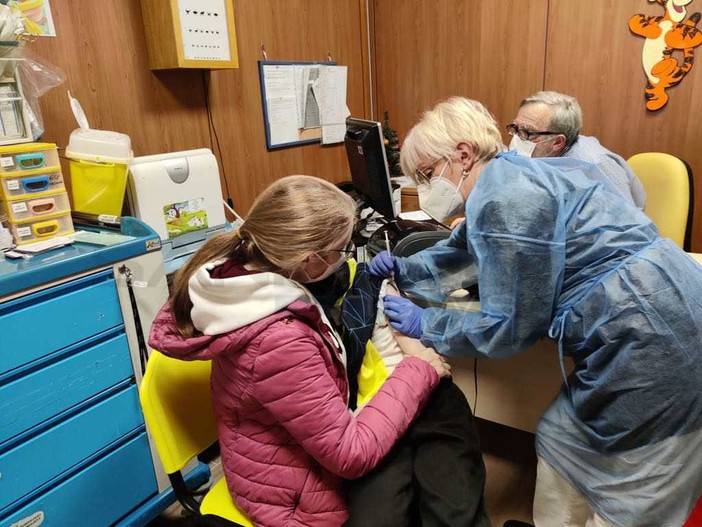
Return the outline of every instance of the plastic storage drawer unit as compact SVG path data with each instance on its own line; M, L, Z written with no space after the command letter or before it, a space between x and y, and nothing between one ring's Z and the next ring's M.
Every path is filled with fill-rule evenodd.
M11 201L5 201L0 203L6 214L10 222L15 223L28 220L39 219L51 214L70 213L71 211L69 198L67 192L59 192L59 193L38 198L22 199Z
M11 175L0 176L0 192L5 200L26 199L30 197L44 196L48 193L53 193L65 191L64 181L60 171L44 172L40 170L31 170L33 171L18 172Z
M0 147L0 174L7 174L22 171L41 169L49 169L60 170L60 163L56 145L52 143L31 143L20 145L12 145Z
M53 237L66 235L74 232L73 225L70 213L66 214L51 215L37 220L36 218L28 221L17 223L11 223L9 227L15 241L19 245L33 243L49 239Z

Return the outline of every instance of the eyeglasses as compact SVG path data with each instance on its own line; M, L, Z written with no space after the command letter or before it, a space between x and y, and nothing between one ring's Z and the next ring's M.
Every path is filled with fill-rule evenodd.
M517 136L523 140L529 140L533 137L537 136L550 135L557 135L557 132L547 131L535 131L523 129L512 123L506 126L507 131L510 136Z
M356 247L353 241L349 241L349 242L344 249L330 249L326 252L334 252L342 254L347 258L351 258L356 256Z
M443 160L448 164L450 161L450 157L444 157L436 160L426 167L427 168L421 169L417 168L414 174L417 181L424 184L429 183L433 176L434 169L439 162Z

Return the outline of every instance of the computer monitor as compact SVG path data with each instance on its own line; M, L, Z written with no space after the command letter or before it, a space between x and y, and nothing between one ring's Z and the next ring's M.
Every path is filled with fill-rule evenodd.
M352 118L347 118L346 125L345 145L353 182L355 189L370 206L388 219L394 219L397 215L388 168L381 122Z

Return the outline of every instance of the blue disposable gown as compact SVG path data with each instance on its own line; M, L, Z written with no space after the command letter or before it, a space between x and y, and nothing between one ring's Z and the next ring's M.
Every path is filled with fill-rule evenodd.
M702 490L702 268L672 242L661 238L652 222L609 187L596 166L569 159L532 159L504 152L488 163L465 205L466 221L451 237L432 248L399 261L398 286L435 302L443 302L447 294L465 284L477 270L482 310L473 312L428 308L422 322L423 341L445 355L498 358L513 356L546 335L557 341L560 355L572 357L575 367L537 426L537 453L581 492L600 515L618 527L681 526Z

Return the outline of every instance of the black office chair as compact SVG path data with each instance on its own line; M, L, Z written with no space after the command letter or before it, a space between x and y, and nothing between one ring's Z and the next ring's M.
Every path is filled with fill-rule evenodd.
M409 234L400 240L395 246L392 252L394 256L401 257L407 257L433 246L440 241L446 239L451 235L451 231L422 231ZM471 283L464 286L465 288L473 298L479 298L479 288L477 283ZM414 300L425 307L430 307L422 303L422 299L412 295L408 295Z
M394 256L401 257L406 257L433 246L438 242L449 237L452 231L421 231L412 233L399 240L392 251Z

